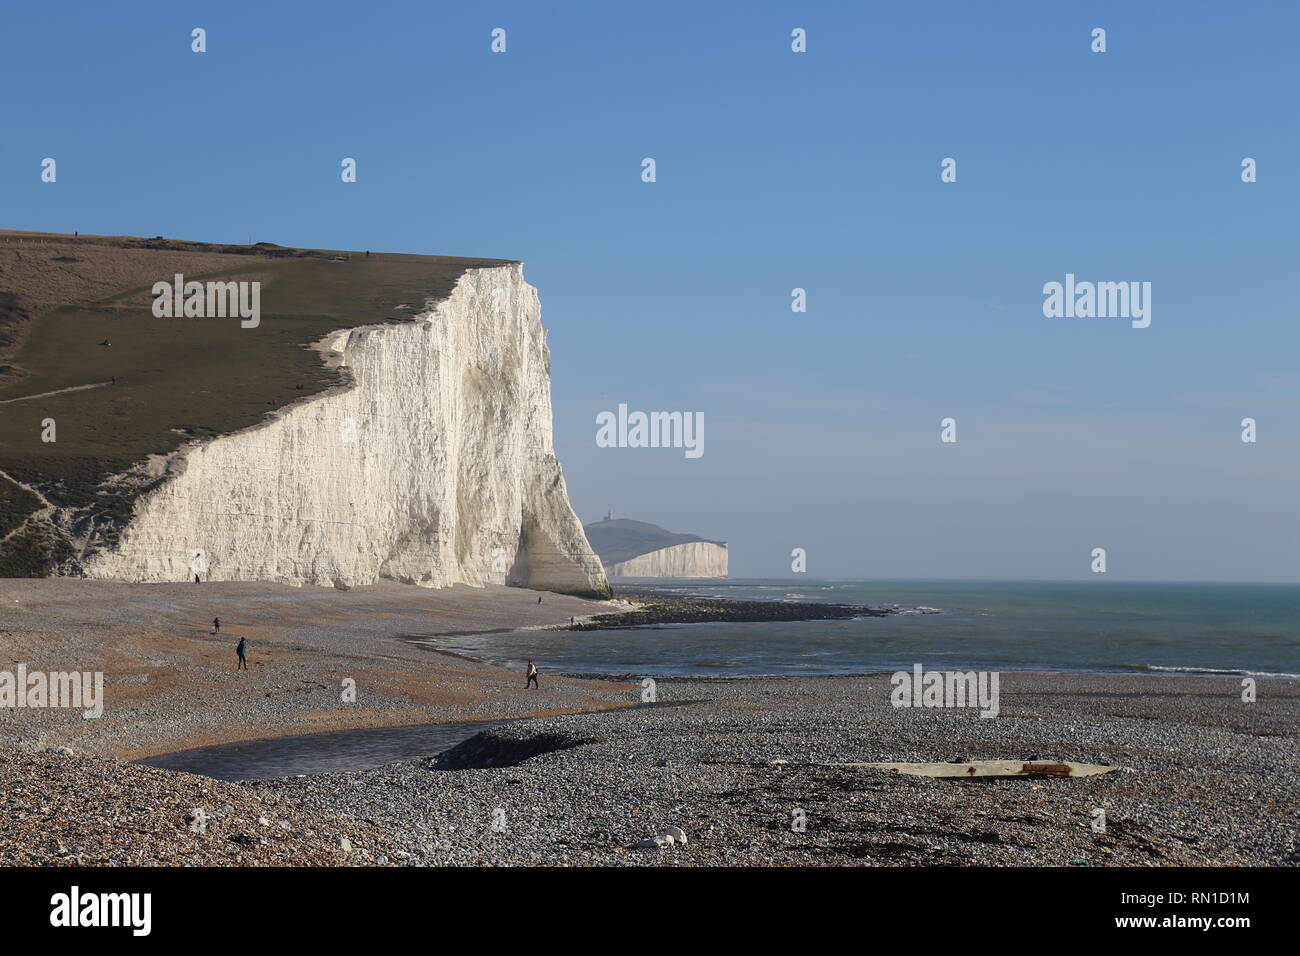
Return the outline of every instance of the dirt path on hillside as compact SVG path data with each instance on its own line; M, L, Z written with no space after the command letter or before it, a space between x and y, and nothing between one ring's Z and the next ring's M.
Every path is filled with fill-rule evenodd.
M0 405L27 401L66 393L75 392L113 385L112 381L106 381L82 385L68 387L27 396L0 400Z

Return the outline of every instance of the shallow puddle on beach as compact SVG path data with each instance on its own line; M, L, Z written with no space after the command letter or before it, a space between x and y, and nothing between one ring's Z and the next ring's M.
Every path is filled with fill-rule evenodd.
M158 768L194 773L229 781L278 778L311 773L357 771L420 757L431 757L456 745L483 730L499 725L499 721L362 729L239 742L189 750L142 759L139 763Z

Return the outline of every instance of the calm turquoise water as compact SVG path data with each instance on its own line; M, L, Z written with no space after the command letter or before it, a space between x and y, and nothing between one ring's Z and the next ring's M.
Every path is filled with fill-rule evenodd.
M594 632L529 631L432 639L428 643L477 658L516 666L533 657L544 671L646 675L841 674L907 668L919 662L926 667L998 670L1199 671L1300 676L1300 585L1183 584L1107 582L842 582L809 580L795 583L771 581L722 581L659 586L654 590L738 599L883 605L937 609L939 613L912 612L897 617L823 622L683 625Z

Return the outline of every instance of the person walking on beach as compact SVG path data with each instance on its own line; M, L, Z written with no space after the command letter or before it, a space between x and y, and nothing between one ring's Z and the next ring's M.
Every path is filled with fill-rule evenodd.
M538 680L538 669L533 661L529 659L528 664L526 689L530 688L539 689Z
M219 634L220 630L220 622L219 617L214 617L213 621L214 629L213 634Z
M246 640L242 636L236 648L238 660L237 669L248 669L246 658Z

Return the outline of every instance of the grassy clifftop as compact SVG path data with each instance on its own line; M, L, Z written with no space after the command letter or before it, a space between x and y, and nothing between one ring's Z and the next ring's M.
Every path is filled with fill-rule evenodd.
M236 246L174 240L0 232L0 576L40 576L78 555L79 544L93 530L96 545L110 544L146 484L106 482L155 454L171 453L188 440L227 434L259 423L272 411L341 383L341 372L326 368L311 344L333 330L374 323L410 321L429 298L445 298L466 269L505 264L500 260L297 249L266 244ZM242 328L239 318L158 318L153 315L151 286L180 273L189 281L260 281L262 318L257 328Z

